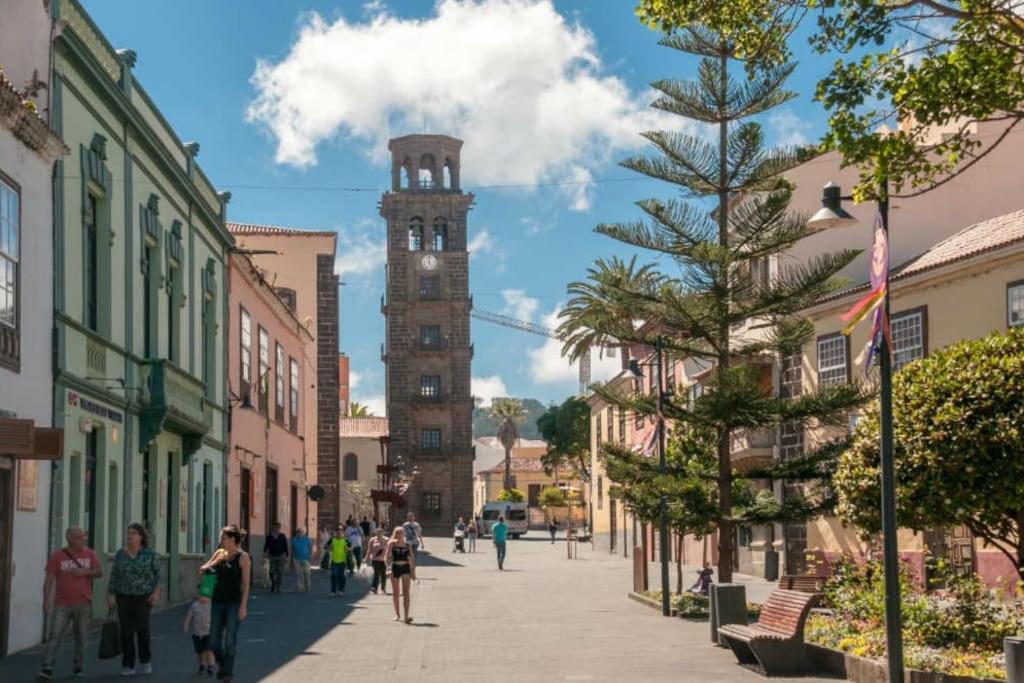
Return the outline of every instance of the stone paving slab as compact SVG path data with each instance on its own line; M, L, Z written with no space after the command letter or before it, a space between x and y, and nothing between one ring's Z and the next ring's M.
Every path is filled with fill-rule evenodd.
M765 679L736 665L730 652L710 645L708 623L661 617L658 612L629 600L631 561L581 546L578 560L566 560L564 542L552 546L545 540L529 537L508 543L507 571L498 572L489 541L480 542L477 554L451 555L449 539L427 539L432 552L423 555L419 582L413 587L413 625L394 622L390 596L368 594L368 575L357 576L343 599L328 598L326 576L315 576L313 593L256 594L251 602L249 619L241 627L236 681L250 681L482 681L689 681L708 683L760 681ZM146 679L154 681L195 681L190 639L181 630L183 607L154 615L154 674ZM38 649L0 660L0 682L34 681L40 657ZM96 661L97 636L89 644L88 680L119 681L119 661ZM65 644L57 680L70 680L70 648ZM794 680L814 683L825 679L803 678Z

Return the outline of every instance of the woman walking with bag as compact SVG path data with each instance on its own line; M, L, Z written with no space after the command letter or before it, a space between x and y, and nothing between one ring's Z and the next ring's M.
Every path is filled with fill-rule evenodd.
M377 593L379 587L386 595L386 553L388 545L388 541L383 528L378 528L374 537L370 540L368 550L368 556L372 564L373 572L371 587L372 592Z
M233 681L233 667L237 649L237 638L240 622L246 619L251 569L251 557L240 547L243 539L242 533L235 524L222 528L219 547L212 556L200 569L200 573L216 575L216 582L212 589L211 611L210 646L218 662L218 680Z
M409 616L411 595L411 581L416 579L415 568L415 555L410 544L406 542L404 527L396 527L388 544L385 557L388 569L391 576L395 614L395 621L402 621L399 609L399 594L402 593L405 618L405 623L411 623L413 619Z
M159 601L160 566L156 554L148 545L148 532L141 524L133 523L127 527L125 546L117 552L114 558L108 585L107 604L112 609L117 608L122 650L122 676L134 676L136 659L136 640L138 645L139 673L152 674L151 656L150 614L153 605Z

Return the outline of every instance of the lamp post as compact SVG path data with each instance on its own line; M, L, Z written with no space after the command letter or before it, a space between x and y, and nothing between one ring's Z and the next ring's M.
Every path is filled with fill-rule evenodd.
M663 410L664 391L663 362L663 345L662 336L658 335L655 342L655 353L657 392L656 397L656 431L659 474L664 475L667 470ZM658 506L659 510L660 562L662 605L663 616L671 616L669 588L669 554L668 545L669 541L667 503L666 495L662 494L659 498ZM629 366L630 371L636 376L642 378L642 374L636 361L630 361Z
M900 586L899 582L893 438L892 383L892 362L888 335L882 334L879 346L880 362L880 465L881 487L881 524L883 536L883 554L887 658L890 683L900 683L904 680ZM854 224L857 220L841 207L842 200L851 198L842 196L839 186L831 182L823 188L822 206L806 224L814 231ZM879 186L877 209L882 229L888 245L889 226L888 213L889 206L887 181L883 179ZM889 273L886 267L885 278L884 319L887 326L889 317Z

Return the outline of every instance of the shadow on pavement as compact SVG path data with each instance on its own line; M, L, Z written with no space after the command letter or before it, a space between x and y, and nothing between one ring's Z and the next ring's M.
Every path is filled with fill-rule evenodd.
M348 578L345 597L329 598L329 581L324 573L316 572L310 593L289 592L274 594L258 591L250 597L249 616L239 628L235 679L241 681L257 681L299 656L317 656L323 653L313 647L324 635L336 627L349 625L343 622L355 610L364 606L353 604L368 593L369 576L359 574ZM90 633L86 648L86 680L98 681L133 680L154 681L181 681L195 678L196 660L190 637L184 633L182 626L187 606L179 606L153 614L151 624L154 674L147 676L138 676L128 679L120 677L120 658L104 661L97 660L99 632ZM0 681L7 683L25 683L37 680L43 648L38 647L0 659ZM71 638L66 636L59 651L54 680L71 680ZM285 580L286 591L293 583L290 573Z
M416 558L417 566L428 567L460 567L465 565L447 560L440 556L431 554L430 552L421 550L417 553Z

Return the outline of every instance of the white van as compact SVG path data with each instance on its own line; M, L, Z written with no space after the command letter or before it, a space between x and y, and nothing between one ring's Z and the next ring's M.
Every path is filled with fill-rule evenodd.
M528 532L528 506L526 502L499 502L486 503L481 511L482 525L482 535L489 535L491 526L498 521L499 516L504 516L508 529L508 533L513 539L517 539Z

